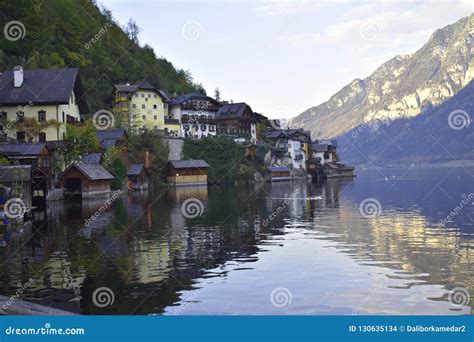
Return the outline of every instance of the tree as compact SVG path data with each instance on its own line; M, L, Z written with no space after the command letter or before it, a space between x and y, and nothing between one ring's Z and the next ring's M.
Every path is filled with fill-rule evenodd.
M136 23L132 18L130 18L125 28L125 31L131 41L137 45L139 45L139 41L138 36L141 31L141 30Z
M100 147L99 141L96 136L96 132L93 126L92 121L88 120L85 124L81 125L71 124L67 124L67 128L65 140L65 150L63 154L64 160L67 166L76 161L79 161L81 156L85 154L97 151Z
M218 86L215 90L215 92L214 97L216 101L220 102L221 98L221 92Z
M39 121L35 118L29 117L23 117L22 119L11 121L7 124L19 131L25 132L26 140L29 142L38 142L39 134L46 129L50 127L60 128L62 124L58 121L53 119L44 121Z

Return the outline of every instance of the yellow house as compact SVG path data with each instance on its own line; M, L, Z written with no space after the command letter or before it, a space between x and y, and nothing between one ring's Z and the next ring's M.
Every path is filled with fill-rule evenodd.
M130 127L132 131L139 132L145 129L150 130L166 130L165 119L168 115L168 99L166 95L163 91L158 89L145 80L135 85L125 84L119 84L115 85L114 98L114 111L121 116L122 124L123 127Z
M1 133L11 139L15 139L21 142L30 142L63 141L66 131L66 124L80 121L81 115L89 112L82 84L78 74L79 68L49 69L40 69L24 70L18 65L13 71L6 71L0 75L0 125ZM39 132L28 128L27 118L37 120L41 128Z

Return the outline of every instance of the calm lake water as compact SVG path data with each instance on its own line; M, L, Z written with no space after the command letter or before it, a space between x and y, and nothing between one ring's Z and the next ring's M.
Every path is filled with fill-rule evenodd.
M358 170L359 176L352 180L333 179L320 184L301 182L173 189L124 196L105 209L103 200L80 203L57 203L24 228L0 228L0 287L0 295L11 296L17 294L19 283L31 281L19 298L83 314L166 314L173 315L206 314L346 315L359 314L472 314L474 306L474 200L474 170L459 168L420 170ZM94 291L102 287L110 288L114 298L102 309L93 302ZM202 203L202 215L193 218L181 209L187 199L193 199L199 212ZM467 203L444 225L440 224L465 198ZM98 210L102 213L89 226L84 223Z

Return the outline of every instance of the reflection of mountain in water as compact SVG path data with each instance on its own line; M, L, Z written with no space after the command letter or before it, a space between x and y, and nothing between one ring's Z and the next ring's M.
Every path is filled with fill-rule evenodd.
M360 177L350 181L334 179L321 184L301 183L283 183L203 188L169 189L163 193L146 193L129 195L116 202L88 227L84 227L84 220L92 215L98 206L59 205L49 212L47 222L11 241L7 247L0 250L0 258L6 262L0 269L0 275L4 283L1 289L2 294L13 294L17 283L32 277L35 283L24 295L26 299L87 314L139 314L162 313L164 309L172 305L182 305L183 291L206 285L204 280L215 282L241 270L259 272L258 263L264 253L270 253L292 232L297 232L306 238L327 241L361 265L377 265L392 272L390 276L404 278L403 287L408 288L418 284L430 284L450 287L463 286L474 292L472 259L473 241L463 230L436 228L426 215L440 208L423 208L419 192L405 192L404 188L414 186L399 182L400 195L387 193L387 184ZM381 202L383 209L381 216L371 219L361 217L358 206L361 199L374 196ZM101 309L94 306L91 299L93 291L100 286L110 287L115 292L115 302L109 307ZM204 210L201 216L190 219L183 215L181 206L187 198L195 198L202 202ZM248 283L242 291L252 291ZM236 265L232 270L224 265Z

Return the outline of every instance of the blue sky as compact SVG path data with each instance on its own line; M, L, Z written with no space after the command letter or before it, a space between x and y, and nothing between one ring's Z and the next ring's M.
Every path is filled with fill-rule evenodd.
M115 19L122 25L126 24L129 18L133 18L141 29L140 42L152 46L158 56L163 56L179 68L190 70L195 80L203 83L208 94L212 96L216 87L221 89L223 99L246 102L256 111L264 114L271 118L289 118L297 115L309 107L320 104L353 79L366 77L384 62L398 54L413 53L426 42L433 31L472 13L474 9L473 1L457 1L349 2L345 1L329 2L297 0L287 1L164 1L138 0L99 0L98 2L112 11Z

